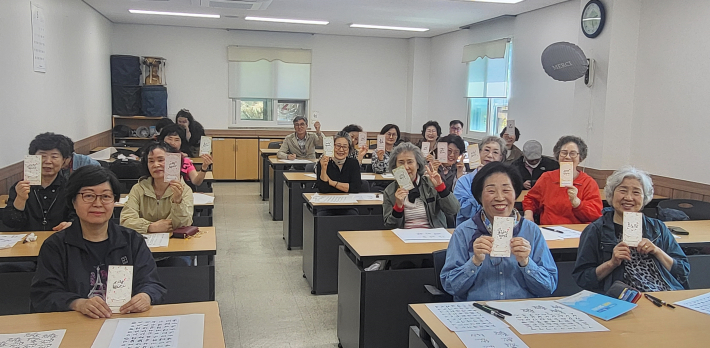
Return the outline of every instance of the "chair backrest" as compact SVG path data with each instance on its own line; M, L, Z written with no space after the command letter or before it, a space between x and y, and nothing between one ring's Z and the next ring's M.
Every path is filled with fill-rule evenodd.
M268 149L280 149L282 142L278 141L274 142L270 142L268 145Z
M305 167L305 172L311 173L315 172L315 167L316 163L307 163Z
M360 192L362 193L366 193L370 192L370 185L368 181L364 180L362 180L361 183Z
M447 249L443 249L436 251L432 252L433 264L435 272L436 284L437 288L443 292L445 292L442 286L441 281L440 275L446 259Z
M692 220L706 220L710 219L710 202L706 202L702 201L686 199L672 199L670 200L663 200L658 203L658 207L665 208L674 209L679 210L683 212Z
M374 143L370 145L369 148L370 149L376 149L377 147L377 145L378 144Z

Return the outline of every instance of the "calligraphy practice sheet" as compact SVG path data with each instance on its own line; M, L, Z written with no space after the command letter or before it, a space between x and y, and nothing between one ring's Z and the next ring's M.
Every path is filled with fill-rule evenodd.
M379 134L377 137L377 150L385 150L385 135Z
M110 348L178 348L178 333L180 321L180 317L165 316L167 317L142 318L128 319L120 319L110 344Z
M703 313L710 314L710 292L705 294L701 295L684 300L676 302L675 304L693 310Z
M430 143L428 142L422 142L421 149L422 152L424 156L427 156L429 154L430 150Z
M204 154L209 154L211 153L212 143L212 138L207 136L202 136L200 140L200 149L199 154L200 156Z
M524 348L528 347L519 337L508 328L503 328L495 330L467 331L465 332L456 332L457 335L467 348Z
M564 187L573 185L573 163L571 162L560 162L560 187Z
M334 153L334 138L329 136L323 138L323 141L324 155L328 157L333 157Z
M479 146L477 144L473 144L468 146L467 151L469 162L469 166L472 170L478 168L481 164L480 154L479 150Z
M448 144L446 143L437 143L437 160L438 160L443 163L447 162L448 152Z
M623 240L628 246L632 247L636 247L642 239L642 213L634 212L623 212Z
M509 257L511 253L510 246L510 242L513 236L513 230L515 222L515 217L501 217L497 216L494 217L493 230L493 236L494 240L492 250L489 257Z
M325 195L315 194L311 197L310 202L315 203L320 203L341 204L353 204L357 203L357 199L349 195Z
M177 153L167 153L165 159L164 178L164 182L170 182L174 180L180 180L180 172L182 161L181 154Z
M162 247L167 247L169 244L170 233L148 233L143 235L146 241L146 243L149 248Z
M4 249L11 248L18 242L23 240L27 234L12 234L8 235L0 235L0 249Z
M120 313L120 307L129 302L132 296L132 288L133 266L127 265L109 265L108 270L107 290L106 297L106 302L111 309L113 313Z
M584 313L553 301L533 300L526 301L503 302L499 301L488 301L486 304L497 309L504 310L510 312L513 316L506 316L506 321L516 329L521 334L537 334L560 333L609 331L607 328L600 324L588 315Z
M42 155L26 155L24 161L24 181L29 181L29 185L41 185Z
M358 137L358 147L362 147L369 148L368 144L367 143L367 132L359 132Z
M392 174L393 174L396 181L398 182L399 186L405 189L410 190L414 189L414 186L406 170L403 166L401 166L392 170Z
M37 332L33 332L13 334L0 334L0 347L15 348L59 348L66 331L64 328L59 330Z
M443 228L435 228L433 229L394 229L391 231L400 238L405 243L422 243L445 242L449 242L452 234Z
M432 303L426 305L448 329L455 332L464 331L471 331L507 328L508 324L494 316L473 307L473 302L449 302L445 303Z

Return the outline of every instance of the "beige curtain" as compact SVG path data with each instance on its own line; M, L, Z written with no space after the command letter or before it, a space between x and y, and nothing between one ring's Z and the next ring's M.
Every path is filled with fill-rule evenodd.
M487 57L491 59L501 58L505 58L506 46L509 41L510 43L510 38L498 39L500 40L491 41L464 46L463 51L462 63L467 63L475 60L479 58Z

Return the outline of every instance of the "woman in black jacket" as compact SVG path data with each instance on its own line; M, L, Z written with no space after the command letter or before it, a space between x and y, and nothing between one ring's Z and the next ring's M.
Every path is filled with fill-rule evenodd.
M142 236L133 230L118 225L109 221L112 215L115 203L119 198L119 182L113 173L103 167L88 166L77 169L69 178L66 190L67 194L67 206L76 211L77 219L69 228L52 235L43 243L38 257L37 268L30 290L31 308L32 312L77 311L92 318L111 318L111 310L106 303L105 299L109 265L133 265L132 297L129 302L120 307L120 313L141 312L147 311L154 304L161 304L166 293L166 289L159 279L155 262Z
M186 142L182 144L181 152L183 152L189 155L189 157L199 157L199 152L201 137L206 135L203 126L195 120L191 113L186 109L182 109L177 113L175 123L182 127L185 131Z
M334 156L330 157L323 155L320 159L316 166L317 182L318 193L359 193L362 182L360 171L360 166L357 158L348 157L351 146L351 140L349 134L345 132L339 132L334 137ZM329 209L327 210L319 210L318 215L357 215L356 209Z

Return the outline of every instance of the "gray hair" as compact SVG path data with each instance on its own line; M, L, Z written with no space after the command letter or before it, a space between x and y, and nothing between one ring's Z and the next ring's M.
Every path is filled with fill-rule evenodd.
M641 170L631 166L625 166L620 169L612 173L606 180L605 193L605 197L608 203L612 206L612 201L615 189L627 178L633 178L638 180L641 184L644 196L643 201L643 207L651 201L654 194L654 190L652 180L647 172Z
M301 120L303 120L307 126L308 124L308 120L303 116L298 116L294 117L292 122L295 124L296 123Z
M349 149L353 149L352 140L348 132L342 131L340 131L334 135L333 139L334 143L337 139L342 138L346 139L347 140Z
M588 147L582 138L575 136L569 135L561 137L553 148L554 157L556 161L560 161L559 155L560 157L561 148L565 145L569 143L574 143L578 146L579 152L579 163L585 160L587 156L588 152Z
M479 150L482 150L485 145L489 143L497 143L499 146L501 150L501 156L502 156L500 161L503 162L507 157L507 149L505 143L503 139L497 136L489 136L485 138L484 138L479 145Z
M403 142L394 148L391 153L388 162L388 172L390 172L397 167L397 157L401 154L407 152L412 152L418 165L417 172L420 176L423 176L425 172L425 167L427 163L424 157L420 148L409 142Z

